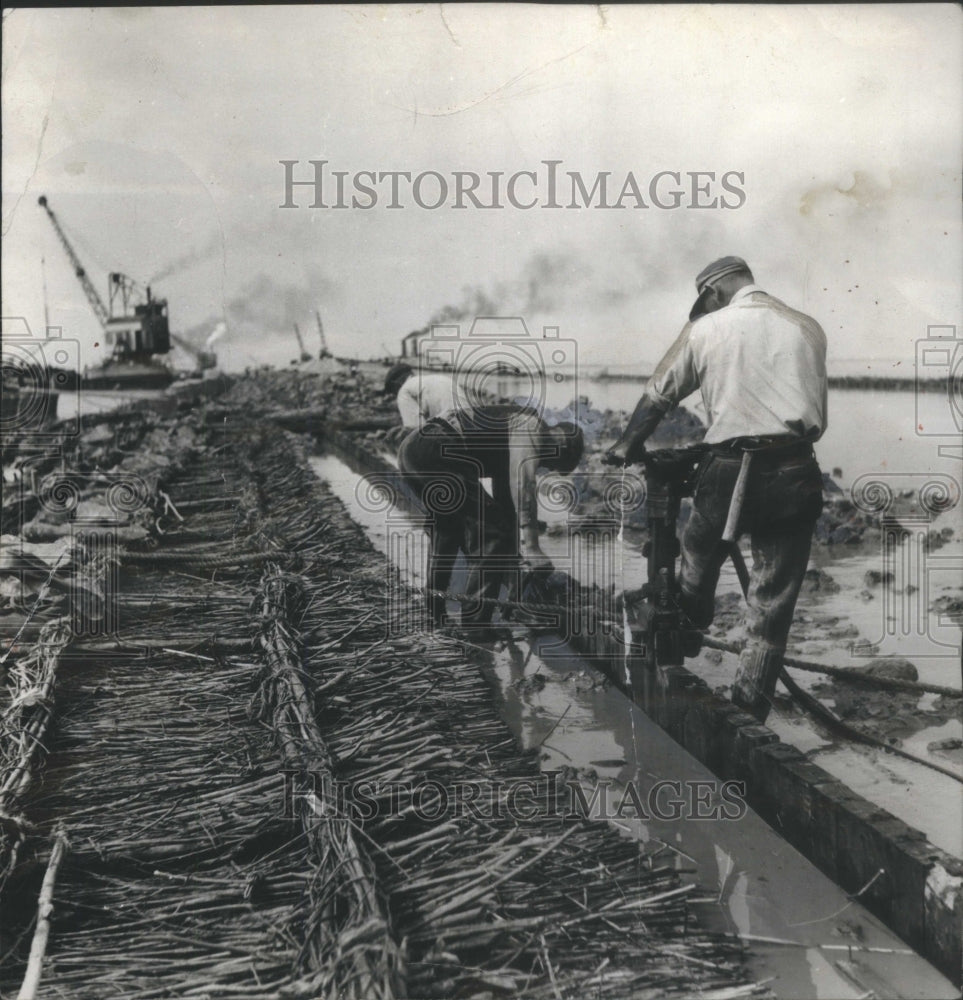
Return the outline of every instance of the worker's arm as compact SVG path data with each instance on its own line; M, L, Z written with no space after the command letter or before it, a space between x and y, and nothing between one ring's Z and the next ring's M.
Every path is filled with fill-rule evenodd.
M546 457L541 437L541 425L538 418L529 414L520 414L512 419L509 436L509 482L520 534L520 552L529 570L551 571L553 567L550 559L541 552L538 538L536 470L541 460Z
M691 322L685 326L677 339L658 365L620 438L605 454L605 461L617 464L626 464L636 460L644 450L644 443L655 429L667 411L698 388L699 381L694 362L690 336L692 327Z
M629 464L638 460L644 450L644 444L669 408L660 400L646 391L640 399L620 439L605 452L605 459L608 463L620 465Z

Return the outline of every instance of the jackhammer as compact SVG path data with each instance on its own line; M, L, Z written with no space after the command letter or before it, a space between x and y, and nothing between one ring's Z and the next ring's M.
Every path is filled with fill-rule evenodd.
M682 666L685 656L694 657L701 647L702 632L688 625L680 603L680 591L676 576L676 561L680 553L677 526L682 498L693 494L696 464L707 451L707 446L698 445L686 448L645 451L639 460L643 466L646 485L646 518L649 537L641 551L647 562L647 579L634 602L631 596L622 596L626 603L626 620L632 632L632 642L637 645L635 663L649 671L661 666ZM632 677L633 689L638 686L643 678Z

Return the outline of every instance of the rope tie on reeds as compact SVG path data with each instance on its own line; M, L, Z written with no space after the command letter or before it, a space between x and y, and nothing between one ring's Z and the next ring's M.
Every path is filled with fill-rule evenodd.
M53 912L53 894L58 870L69 845L63 825L59 824L54 834L53 845L39 896L37 921L23 983L17 996L17 1000L34 1000L40 981L43 969L43 964L50 932L50 919Z
M15 814L31 783L54 712L54 690L60 654L70 641L71 633L65 621L57 619L43 626L37 640L26 654L17 659L9 672L8 687L10 701L0 724L0 812L10 821L0 824L0 888L16 865L19 851L31 826Z
M380 903L374 867L356 839L352 821L330 799L300 802L302 825L317 866L309 886L309 912L305 920L308 933L301 951L305 969L321 974L323 986L317 994L347 998L385 1000L404 995L405 950L393 938L387 914ZM292 609L303 605L303 581L271 565L261 580L260 640L265 662L259 694L260 712L277 733L286 765L315 782L320 774L324 788L335 781L331 754L315 720L313 702L304 684Z
M136 565L155 566L165 566L188 565L200 568L221 568L242 565L251 565L272 561L279 562L294 561L294 554L255 552L246 552L216 556L198 553L180 552L135 552L127 551L123 558L124 562Z

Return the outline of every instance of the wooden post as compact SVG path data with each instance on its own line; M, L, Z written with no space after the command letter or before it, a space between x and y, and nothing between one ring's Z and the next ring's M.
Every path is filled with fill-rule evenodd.
M40 981L50 928L50 917L53 911L53 895L57 872L68 845L65 829L62 824L57 827L54 836L54 843L39 897L37 924L33 938L26 972L17 1000L33 1000Z

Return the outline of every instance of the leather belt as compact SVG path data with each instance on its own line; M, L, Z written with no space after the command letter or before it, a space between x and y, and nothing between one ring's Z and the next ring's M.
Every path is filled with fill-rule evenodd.
M737 457L746 452L758 453L759 457L770 458L807 457L813 455L812 442L789 436L760 436L758 437L742 437L733 439L709 446L711 451L716 456Z

